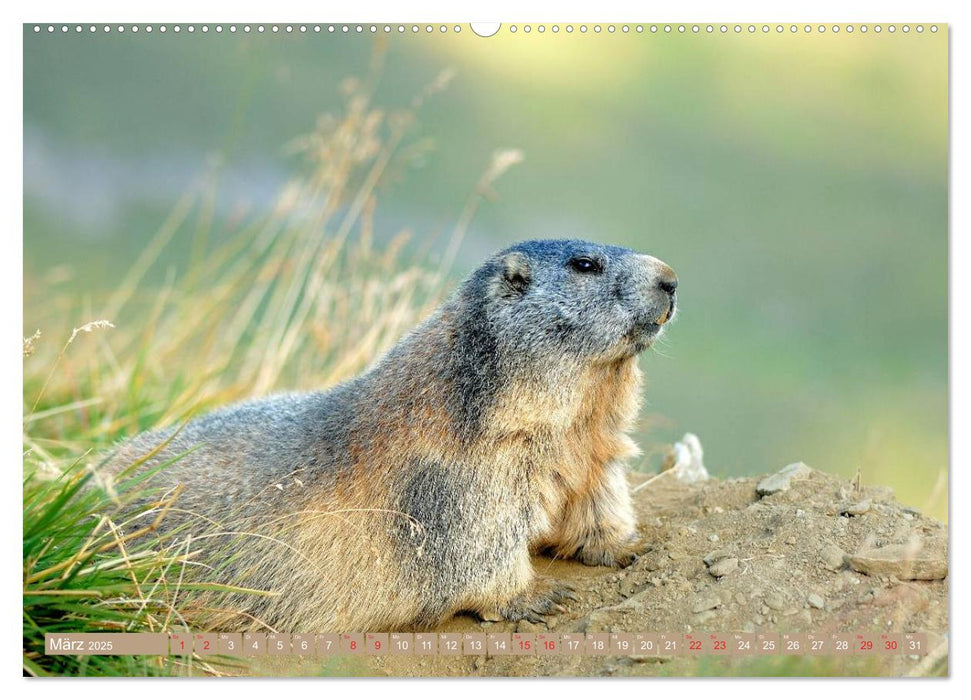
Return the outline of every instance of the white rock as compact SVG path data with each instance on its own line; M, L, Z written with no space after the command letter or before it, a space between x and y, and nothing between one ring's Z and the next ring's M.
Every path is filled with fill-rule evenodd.
M795 480L807 479L813 470L802 462L798 462L788 465L778 472L762 479L757 486L757 493L761 496L768 495L788 490L791 486L791 482Z

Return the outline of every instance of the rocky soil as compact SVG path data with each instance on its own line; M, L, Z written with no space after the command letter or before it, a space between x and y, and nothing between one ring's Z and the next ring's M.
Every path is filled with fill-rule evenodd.
M535 564L540 575L571 581L580 599L543 623L488 623L462 615L446 622L438 632L726 632L837 633L930 632L930 656L764 656L760 657L606 656L530 656L379 657L330 659L290 657L255 662L253 671L262 674L350 674L408 676L610 676L727 674L756 675L936 675L947 672L948 587L947 526L895 501L888 488L854 484L798 464L764 478L711 479L687 485L668 473L645 482L646 476L632 474L636 506L646 553L623 571L537 557Z

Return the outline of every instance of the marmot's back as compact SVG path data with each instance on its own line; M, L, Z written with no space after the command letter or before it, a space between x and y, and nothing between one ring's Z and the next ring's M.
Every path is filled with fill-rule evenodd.
M304 483L327 484L333 480L334 471L347 462L349 415L354 406L348 401L354 389L353 384L339 386L329 391L304 394L283 394L231 405L191 421L180 429L173 428L143 434L121 446L112 461L115 468L122 468L168 440L168 444L147 462L148 467L172 460L172 464L161 470L153 482L160 486L184 485L180 506L186 508L200 507L211 517L227 516L254 497L270 498L281 480L295 477Z
M177 521L202 549L204 575L238 586L273 590L275 597L230 596L220 607L237 609L252 626L257 619L288 631L342 631L430 625L461 609L490 618L531 619L550 611L569 596L560 587L535 584L529 553L539 547L592 564L623 565L634 556L635 527L623 464L637 450L626 435L636 415L641 383L635 356L651 344L674 314L676 277L663 262L625 249L579 241L532 241L504 250L478 268L450 299L364 375L327 392L276 396L231 406L190 422L183 430L147 433L122 446L112 462L124 467L171 436L171 441L149 464L158 464L186 452L155 478L160 487L182 484Z

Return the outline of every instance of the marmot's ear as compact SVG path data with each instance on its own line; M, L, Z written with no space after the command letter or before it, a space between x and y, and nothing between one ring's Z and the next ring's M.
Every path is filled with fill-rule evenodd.
M512 252L503 257L500 262L501 287L505 296L520 296L525 293L531 283L531 272L529 260L526 256L519 252Z

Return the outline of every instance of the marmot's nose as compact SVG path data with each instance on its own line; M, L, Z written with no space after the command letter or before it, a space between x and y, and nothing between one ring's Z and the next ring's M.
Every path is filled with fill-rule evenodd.
M648 255L638 255L642 265L642 272L639 279L641 286L642 293L650 295L656 290L661 290L672 298L678 285L678 277L672 268L661 260Z
M657 285L661 290L670 295L674 294L678 285L678 278L674 271L668 266L662 263L661 267L657 272Z
M678 280L675 274L672 272L670 277L661 277L658 281L658 287L663 291L670 295L674 294L678 285Z

